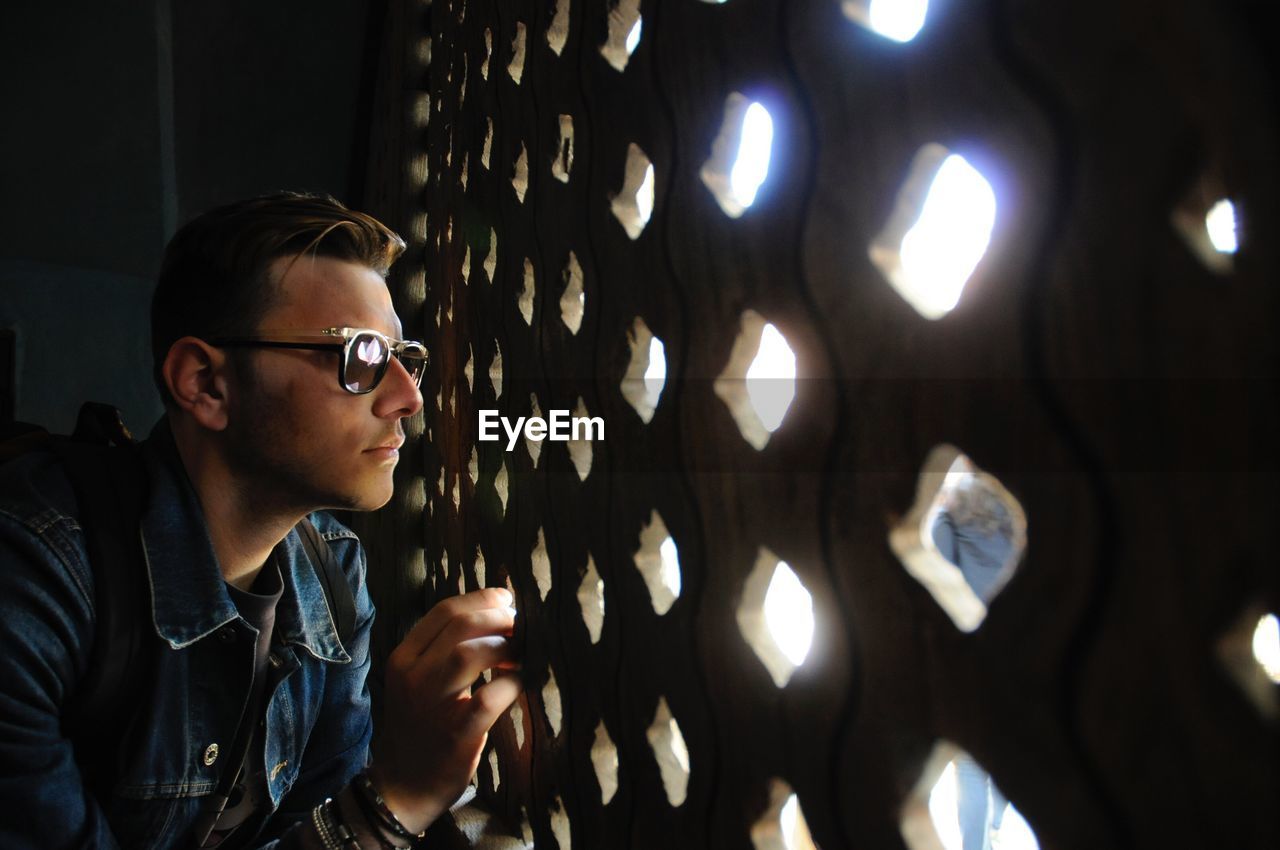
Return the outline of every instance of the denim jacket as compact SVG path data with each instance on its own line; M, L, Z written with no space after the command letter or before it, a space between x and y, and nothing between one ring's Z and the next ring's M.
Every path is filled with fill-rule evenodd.
M0 848L7 850L189 847L193 820L227 764L240 714L250 696L256 631L239 615L226 590L197 497L185 473L165 419L141 446L151 493L140 525L152 598L151 624L162 643L156 677L137 697L139 719L127 747L129 764L115 780L109 799L99 801L86 790L59 717L86 671L94 632L93 581L72 490L59 463L47 452L33 452L0 468ZM356 601L356 627L347 647L340 642L320 582L295 531L280 546L283 585L265 693L265 763L272 814L269 819L253 818L243 828L262 828L249 846L288 849L298 837L283 833L365 766L372 729L366 681L373 607L365 585L365 555L353 532L320 512L311 518L344 569ZM120 730L103 728L100 734L120 736Z

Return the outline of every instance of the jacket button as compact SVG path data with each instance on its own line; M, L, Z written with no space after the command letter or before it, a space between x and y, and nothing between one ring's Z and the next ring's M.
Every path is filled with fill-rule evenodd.
M203 757L203 761L206 766L212 766L218 758L219 752L219 748L217 743L211 743L204 752Z
M235 631L230 627L226 627L218 631L218 637L221 642L226 643L232 643L235 639Z

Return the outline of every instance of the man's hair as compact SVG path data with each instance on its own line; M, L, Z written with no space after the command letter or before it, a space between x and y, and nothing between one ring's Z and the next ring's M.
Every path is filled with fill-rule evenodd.
M208 340L220 336L254 333L262 317L280 298L278 282L269 279L270 266L275 259L310 254L360 263L384 276L406 246L397 234L370 216L350 209L328 195L284 192L231 203L206 212L184 225L167 244L151 305L151 328L154 380L166 407L172 403L162 375L162 366L172 344L186 335Z

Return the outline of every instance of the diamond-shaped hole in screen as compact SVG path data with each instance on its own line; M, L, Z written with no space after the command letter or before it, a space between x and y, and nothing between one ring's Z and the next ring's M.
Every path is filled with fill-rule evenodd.
M563 716L561 696L553 670L548 668L548 678L542 689L541 694L546 718L551 729L553 737L559 737L562 728Z
M524 22L517 22L515 35L512 44L512 59L508 66L508 72L511 78L518 86L521 82L525 64L526 50L526 28Z
M1240 211L1230 198L1215 171L1207 171L1198 178L1172 212L1170 221L1188 248L1208 270L1223 277L1234 271L1234 259L1240 247Z
M564 288L559 301L561 319L570 332L576 335L580 329L585 311L585 298L583 272L574 251L569 251L563 274Z
M560 114L559 119L560 137L558 150L552 164L552 175L562 183L568 183L573 163L574 124L572 116L568 114Z
M660 616L666 614L680 595L682 583L678 548L658 512L654 510L651 514L649 523L642 528L640 535L640 544L634 556L634 563L641 574L649 591L654 611Z
M611 210L631 240L638 239L652 216L655 200L655 170L648 157L638 145L630 142L625 163L622 189L611 199Z
M529 436L529 432L526 428L524 442L531 460L532 466L536 468L540 459L542 450L543 442L541 439L535 440ZM535 393L531 393L530 398L531 418L541 419L543 415Z
M537 531L535 543L531 555L531 567L533 576L539 592L540 598L545 601L552 586L552 578L550 558L547 550L543 528L540 527Z
M668 801L672 807L680 807L686 800L691 767L688 749L679 726L671 712L666 700L663 696L659 701L654 719L647 730L646 736L657 762Z
M520 315L526 324L531 326L533 321L534 301L536 292L535 275L533 264L531 260L526 258L523 265L523 279L522 288L519 294L517 304Z
M518 701L511 706L509 714L514 730L517 751L523 749L525 739L524 712Z
M901 835L910 850L963 850L967 847L996 847L1011 850L1039 850L1038 839L1028 823L1004 795L981 765L956 745L941 740L935 746L914 789L904 805L900 822Z
M666 382L666 366L665 347L661 339L653 335L641 317L636 317L628 331L627 340L630 351L630 359L620 387L622 395L646 424L652 420Z
M558 795L554 800L549 813L550 823L553 835L560 850L571 850L571 830L570 821L561 799Z
M996 219L997 201L990 183L967 159L934 142L917 151L888 220L869 248L869 257L895 291L923 317L936 321L956 307L971 276L987 251Z
M601 793L602 805L607 806L614 796L618 788L619 758L618 751L602 719L596 727L594 740L591 750L591 759Z
M793 351L780 331L755 311L748 309L741 316L740 329L725 367L713 384L714 392L727 406L744 439L756 450L763 450L772 435L781 425L789 410L796 392L796 360Z
M604 581L600 576L592 556L588 554L586 570L578 590L577 597L581 608L583 620L588 632L592 644L598 643L601 637L605 612Z
M619 72L625 71L630 58L639 44L641 33L640 0L620 0L608 13L606 42L600 47L600 53L611 66Z
M603 419L599 417L591 417L587 409L583 398L579 397L572 412L570 426L570 437L567 446L571 461L580 480L585 481L589 475L593 462L593 440L603 438Z
M713 143L711 155L700 171L700 177L727 216L738 219L754 202L759 189L767 177L772 152L773 122L768 109L761 103L752 101L738 92L732 92L726 99L721 129Z
M1019 502L996 477L980 469L956 447L944 444L931 451L919 476L915 503L889 534L889 545L910 574L925 587L958 628L969 633L977 629L985 618L989 606L1018 568L1027 542L1027 518Z
M491 784L492 790L495 794L499 788L501 779L500 776L499 759L496 746L490 748L488 758L488 762L490 770Z
M905 43L914 39L924 26L928 8L928 0L843 0L842 7L846 17L878 35L895 42Z
M797 796L789 785L781 779L775 778L770 781L769 800L766 810L751 828L751 839L755 850L817 850L811 835Z
M511 183L517 199L521 203L525 202L529 181L528 155L526 146L521 142L519 154L514 164L512 174Z
M1220 662L1228 674L1263 717L1273 720L1280 718L1280 656L1280 619L1260 601L1246 607L1218 642L1217 649Z
M568 39L570 18L570 0L556 0L555 11L547 32L547 42L549 47L557 56L561 55Z
M754 568L746 581L737 614L737 621L744 638L767 669L777 687L785 688L794 672L807 658L812 644L815 627L812 596L789 565L766 548L760 547Z

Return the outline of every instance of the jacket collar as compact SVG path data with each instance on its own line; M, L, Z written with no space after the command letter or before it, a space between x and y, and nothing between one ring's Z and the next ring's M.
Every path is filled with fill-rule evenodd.
M227 591L197 495L182 464L167 418L163 416L140 447L150 489L140 523L143 548L152 597L153 622L158 635L175 649L187 647L240 617ZM295 528L277 546L273 553L280 566L283 589L276 613L276 631L281 642L300 645L319 660L343 663L351 660L339 640L324 591Z

